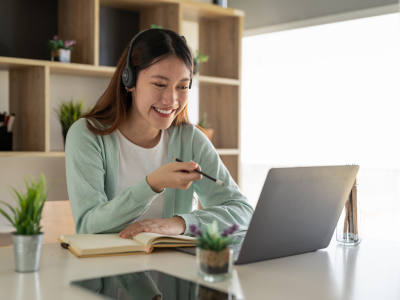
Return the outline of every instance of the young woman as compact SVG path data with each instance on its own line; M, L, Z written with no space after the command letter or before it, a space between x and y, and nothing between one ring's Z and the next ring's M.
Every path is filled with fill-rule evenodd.
M73 124L68 133L66 145L66 163L67 185L77 233L119 233L119 237L128 238L141 232L151 232L176 235L190 234L189 226L193 224L204 230L206 225L216 220L221 231L236 222L242 230L247 230L253 211L221 161L215 149L203 132L189 122L187 112L188 94L193 74L193 62L191 51L184 38L172 31L163 29L150 29L140 33L123 52L109 86L90 112ZM193 192L198 194L205 209L192 211ZM200 164L204 172L223 181L225 185L221 186L197 173L195 169L201 170ZM130 47L131 51L129 64L137 75L135 80L124 70ZM186 162L174 162L173 157L178 158Z

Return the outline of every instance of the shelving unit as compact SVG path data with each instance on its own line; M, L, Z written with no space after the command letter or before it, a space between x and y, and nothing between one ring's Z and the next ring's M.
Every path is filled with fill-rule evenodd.
M122 49L112 49L113 45L105 47L99 39L108 39L107 32L99 30L103 28L108 28L111 24L103 22L116 22L119 27L127 27L125 22L129 21L128 31L119 33L111 38L117 41L115 46L126 43L137 33L155 24L182 34L182 25L184 21L196 22L198 26L199 48L210 57L209 62L202 64L201 75L195 76L199 83L199 115L207 112L209 121L215 129L213 143L234 180L240 185L239 177L240 155L240 128L241 44L244 13L239 10L220 7L216 5L186 0L84 0L58 0L58 35L64 39L76 39L77 43L73 51L70 64L34 59L0 57L0 70L8 70L10 81L10 110L18 115L13 129L14 133L13 152L0 152L0 157L65 157L64 152L50 150L50 74L59 74L95 77L111 77L115 70L114 66L102 66L99 61L110 62L119 58L114 56L121 53ZM101 11L110 13L107 18L100 18ZM117 18L127 14L129 18Z

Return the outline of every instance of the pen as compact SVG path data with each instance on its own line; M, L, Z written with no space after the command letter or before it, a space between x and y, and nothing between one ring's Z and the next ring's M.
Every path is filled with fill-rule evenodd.
M198 170L193 170L196 172L214 181L218 184L222 186L225 184L221 181L217 179ZM183 161L177 158L173 157L174 160L178 162L183 162Z

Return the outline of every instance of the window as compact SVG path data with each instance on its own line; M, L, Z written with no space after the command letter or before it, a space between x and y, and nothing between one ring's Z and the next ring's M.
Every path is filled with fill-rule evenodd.
M329 165L357 164L361 166L357 177L359 184L359 197L363 214L363 236L383 239L400 240L400 185L400 39L399 13L261 35L243 38L242 134L242 151L243 191L252 205L256 205L268 170L272 167L285 166Z

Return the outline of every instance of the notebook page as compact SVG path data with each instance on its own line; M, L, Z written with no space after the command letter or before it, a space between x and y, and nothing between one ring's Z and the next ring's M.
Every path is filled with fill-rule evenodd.
M117 236L119 234L78 234L74 235L67 235L61 236L61 240L68 244L80 255L103 254L118 253L140 251L145 251L145 246L136 241L129 239L125 239Z
M172 239L171 243L172 242L176 242L181 241L184 243L188 243L190 242L195 243L197 239L193 237L181 235L166 235L154 233L140 233L133 237L133 239L144 245L146 245L150 246L152 242L156 239L161 238L163 242L166 242L166 238L170 238L168 240Z

